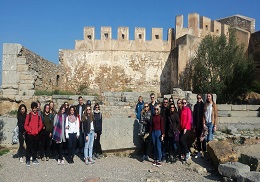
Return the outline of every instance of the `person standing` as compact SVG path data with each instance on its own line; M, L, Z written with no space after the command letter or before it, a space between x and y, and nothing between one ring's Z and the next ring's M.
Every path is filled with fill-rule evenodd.
M155 95L156 94L152 93L150 95L151 102L149 104L149 108L151 112L152 116L153 115L155 114L155 110L154 109L155 105L159 105L158 104L156 101Z
M82 153L84 150L84 133L82 119L83 113L85 110L86 106L83 102L83 100L82 96L79 96L78 99L78 105L76 107L77 112L79 116L80 126L80 134L78 140L78 144L77 146L80 153Z
M53 118L56 113L57 113L55 109L54 103L55 102L51 101L49 103L50 110L50 114L54 115L53 116Z
M138 104L137 102L135 110L136 116L136 118L139 122L141 118L141 112L144 106L144 103L143 98L144 97L140 96L138 98Z
M56 145L56 147L58 150L58 165L62 164L62 165L64 164L63 153L63 147L66 141L65 136L65 125L67 114L65 113L66 109L65 105L62 105L59 110L59 112L55 115L53 124L54 128L53 129L53 133L52 138Z
M30 158L32 155L32 163L35 164L39 164L39 163L36 158L37 156L37 148L39 140L39 134L43 127L42 120L37 111L37 104L36 102L32 102L31 104L31 108L32 110L26 117L24 128L26 132L26 166L29 167L30 165Z
M180 141L182 149L182 154L185 156L184 159L186 161L190 158L189 143L190 138L192 134L191 128L192 122L192 113L190 109L187 104L187 100L186 99L182 99L182 104L183 106L181 110L180 122L181 130L181 139Z
M169 148L168 133L169 128L166 126L169 126L168 121L169 123L168 119L169 115L169 110L168 99L166 98L164 98L163 101L161 108L161 116L163 117L165 125L164 126L165 134L164 141L162 143L162 161L165 161L167 157L168 160L169 154L169 150L168 150Z
M27 109L25 105L23 104L21 104L18 109L17 116L17 124L19 131L18 135L19 141L19 145L18 154L19 160L22 164L23 162L23 158L25 151L24 145L25 137L25 131L24 126L26 118L27 113Z
M92 156L93 152L93 148L94 140L97 136L96 132L95 131L95 122L93 114L90 106L86 106L85 113L84 111L83 118L83 125L85 137L85 143L84 152L85 164L91 164L95 163L95 162Z
M66 139L68 139L68 162L71 163L69 164L74 163L74 161L73 159L75 154L76 140L79 136L80 132L79 131L79 120L76 113L75 108L76 107L72 106L71 105L70 110L68 117L66 117L66 125L65 123L66 129L65 131L66 135Z
M213 95L212 93L208 93L207 95L207 99L205 104L204 107L203 122L203 126L208 128L208 134L205 139L205 141L203 144L206 149L206 143L207 142L213 140L213 135L215 130L216 132L217 128L217 122L218 114L217 105L213 100Z
M153 165L158 166L158 167L162 165L161 164L160 162L162 158L161 144L164 139L165 134L164 127L164 122L163 117L161 117L160 113L160 109L159 105L155 105L154 107L154 111L155 113L153 117L152 118L150 129L150 131L152 134L152 138L154 149L154 158Z
M203 102L201 94L197 94L197 102L194 106L193 113L193 125L195 129L196 135L196 140L198 152L195 158L202 157L202 149L204 153L206 151L205 144L202 145L203 142L205 142L205 139L202 143L200 140L200 137L203 130L203 124L204 106L204 102Z
M98 103L96 103L94 107L94 111L93 111L95 123L95 126L94 126L96 134L97 135L95 141L94 139L93 153L98 160L102 154L102 148L100 143L100 139L102 132L102 113L100 111L100 107Z

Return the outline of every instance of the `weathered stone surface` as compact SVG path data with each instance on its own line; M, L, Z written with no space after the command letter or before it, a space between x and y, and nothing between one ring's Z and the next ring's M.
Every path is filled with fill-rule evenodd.
M259 182L260 180L260 172L251 171L251 172L244 173L240 174L240 175L237 180L237 182Z
M254 111L260 111L260 105L248 105L246 106L247 110Z
M238 160L238 156L234 151L232 145L227 141L210 141L207 146L207 150L213 162L216 167L220 164L222 164L228 162L237 162Z
M247 110L247 106L245 105L232 105L231 108L232 111L246 111Z
M254 124L260 123L260 121L259 117L218 117L218 122L221 124L225 124L225 123L229 124L234 123L242 123L240 124L247 123L256 123Z
M241 173L245 173L250 171L250 167L247 165L241 164L243 163L235 162L228 162L224 164L219 164L218 169L219 173L224 176L232 178L237 179L237 178Z
M231 105L229 104L218 104L218 110L221 111L231 111Z

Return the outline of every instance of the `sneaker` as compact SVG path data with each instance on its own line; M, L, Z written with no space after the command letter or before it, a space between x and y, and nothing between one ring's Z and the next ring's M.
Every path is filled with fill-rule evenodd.
M27 161L26 163L26 167L30 167L30 161Z
M19 160L22 164L24 161L23 162L23 157L20 157Z
M41 160L44 161L45 161L45 157L42 157Z
M57 162L59 166L61 164L61 160L59 158Z
M88 165L91 163L87 160L89 159L85 159L85 164Z
M96 161L91 158L90 157L88 161L91 163L89 164L94 164L95 162Z
M152 164L154 166L156 166L157 162L154 160Z
M159 163L158 161L156 164L157 167L160 167L161 165L160 161Z
M65 164L64 160L61 160L61 164L64 165Z
M36 165L40 164L39 163L37 159L35 159L32 163Z
M190 152L186 153L185 159L186 161L190 159Z
M33 159L31 155L30 160L31 162Z
M46 161L49 161L49 157L46 157Z
M142 160L143 162L146 158L146 155L143 155Z
M202 153L200 152L199 151L195 157L196 158L201 158L202 157Z

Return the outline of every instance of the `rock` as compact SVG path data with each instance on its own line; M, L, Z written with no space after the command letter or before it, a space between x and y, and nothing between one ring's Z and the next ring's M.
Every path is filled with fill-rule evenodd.
M82 181L84 182L99 182L100 180L100 178L96 177L94 178L87 178Z
M210 141L207 146L207 150L209 155L213 162L216 168L219 164L223 164L227 162L237 162L238 160L238 156L235 151L234 151L232 146L230 142L226 141Z
M260 180L260 172L251 171L251 172L244 173L240 174L241 175L237 178L237 182L259 182Z
M241 173L245 173L250 171L250 167L247 165L237 162L228 162L224 164L220 164L218 167L218 170L221 175L232 178L237 179L237 178Z
M193 171L197 172L197 173L202 175L207 173L207 169L202 167L198 165L199 166L193 167Z

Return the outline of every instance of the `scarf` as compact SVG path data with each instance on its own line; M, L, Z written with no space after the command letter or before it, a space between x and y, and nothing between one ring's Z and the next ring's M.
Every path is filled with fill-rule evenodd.
M53 134L53 140L54 140L58 143L62 142L62 126L63 128L62 124L63 120L62 122L63 114L59 115L57 115L58 119L57 117L57 121L54 127Z

